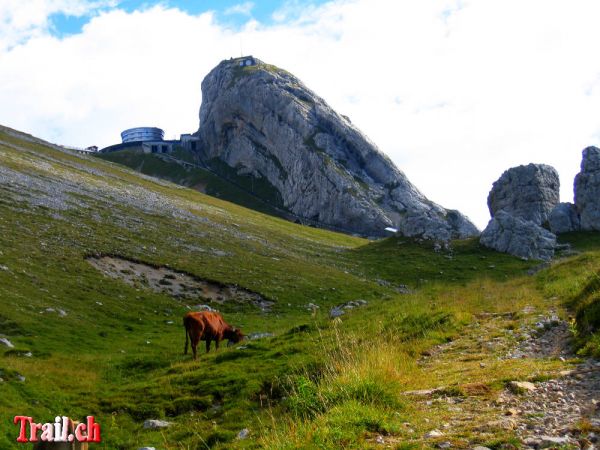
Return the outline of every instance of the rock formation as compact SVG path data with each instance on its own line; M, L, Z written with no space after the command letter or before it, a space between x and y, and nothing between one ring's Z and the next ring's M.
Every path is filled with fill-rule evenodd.
M580 216L580 224L582 230L600 230L600 149L592 146L583 150L583 155L580 173L576 175L574 184L575 194L575 204Z
M386 227L395 227L403 235L445 240L478 235L478 229L458 211L447 210L427 199L388 158L345 117L335 112L326 102L311 91L296 77L285 71L250 57L223 61L206 76L202 83L202 104L200 110L200 155L207 165L236 177L250 177L261 190L258 194L264 199L298 217L302 222L370 236L382 236Z
M528 259L532 259L549 260L553 257L556 244L556 236L552 233L533 222L519 217L513 216L504 211L499 211L491 220L483 232L480 241L482 245L496 250L500 252L506 253Z
M552 211L549 217L549 223L550 229L553 233L557 234L580 230L580 218L576 206L571 203L559 203Z
M480 239L481 244L487 247L527 259L535 259L548 260L552 258L556 244L556 236L541 226L547 222L559 201L559 177L555 169L550 166L541 164L528 164L508 169L493 185L488 198L488 205L492 218L483 232Z
M527 164L509 169L494 183L488 198L488 205L492 218L498 211L504 211L513 216L528 220L540 225L547 221L552 211L559 201L559 189L560 185L558 173L552 166L541 164Z

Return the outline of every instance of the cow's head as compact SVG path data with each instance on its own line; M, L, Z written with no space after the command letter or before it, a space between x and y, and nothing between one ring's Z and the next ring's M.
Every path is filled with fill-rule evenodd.
M231 328L226 334L225 336L228 340L228 346L241 342L244 338L245 337L243 333L239 329L235 328Z

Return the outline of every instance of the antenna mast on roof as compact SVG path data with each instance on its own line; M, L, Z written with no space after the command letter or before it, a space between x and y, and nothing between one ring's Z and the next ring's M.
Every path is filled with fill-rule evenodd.
M240 57L243 57L242 39L242 37L240 37Z

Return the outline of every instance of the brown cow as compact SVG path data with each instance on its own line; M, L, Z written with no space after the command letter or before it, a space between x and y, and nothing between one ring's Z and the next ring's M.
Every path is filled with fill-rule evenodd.
M228 345L240 342L244 337L241 331L227 324L219 313L208 311L202 311L200 312L189 312L184 315L183 322L186 332L186 339L185 343L184 354L187 354L188 342L188 337L191 342L191 346L193 354L193 359L197 360L197 347L200 340L206 341L206 352L209 352L211 343L214 339L217 351L221 340L228 339Z

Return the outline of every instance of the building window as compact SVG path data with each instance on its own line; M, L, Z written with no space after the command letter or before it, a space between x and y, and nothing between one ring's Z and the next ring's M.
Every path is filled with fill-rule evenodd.
M191 144L191 148L194 152L196 149L196 141L192 141Z
M156 145L152 145L151 148L152 153L157 153L158 149L158 146Z
M162 153L167 153L168 151L168 146L164 145L162 145Z

